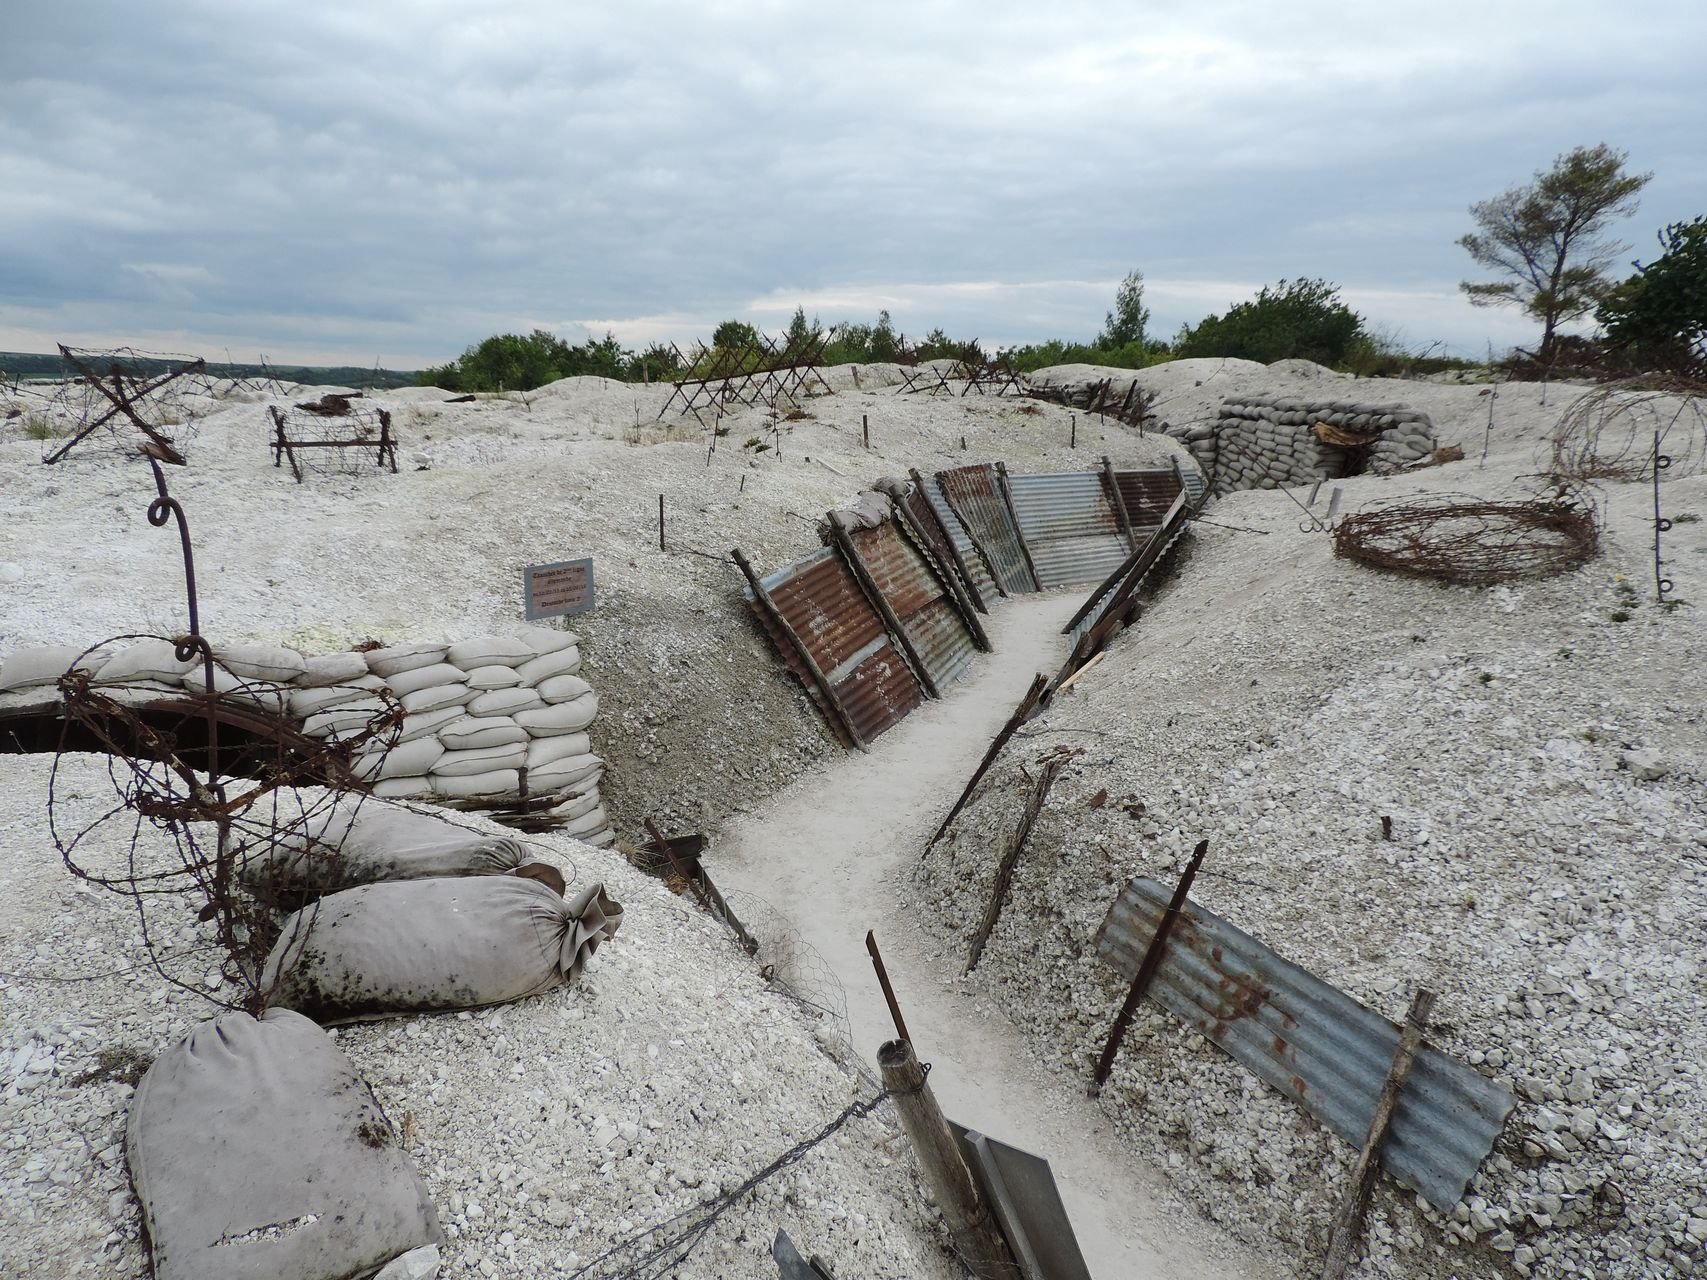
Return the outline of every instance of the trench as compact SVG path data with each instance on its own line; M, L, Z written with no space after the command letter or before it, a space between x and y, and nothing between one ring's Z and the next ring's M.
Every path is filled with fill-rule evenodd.
M1097 1280L1267 1278L1290 1273L1201 1217L1170 1190L1164 1175L1124 1146L1107 1114L1085 1096L1085 1082L1038 1065L1026 1045L1027 1029L1012 1022L973 982L960 983L963 954L937 954L908 901L907 870L1037 671L1054 672L1067 655L1061 628L1084 598L1082 589L1006 600L986 621L994 648L939 700L926 703L875 742L870 751L823 762L797 778L756 810L731 818L718 842L713 864L721 885L761 897L816 950L845 990L853 1043L868 1063L895 1032L864 946L866 930L874 930L920 1059L932 1063L931 1086L949 1118L1049 1159L1085 1259Z

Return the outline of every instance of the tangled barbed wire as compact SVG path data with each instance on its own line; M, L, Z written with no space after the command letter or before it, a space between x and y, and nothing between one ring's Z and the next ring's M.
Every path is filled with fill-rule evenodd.
M1563 414L1548 441L1548 467L1553 475L1576 481L1603 479L1634 481L1653 479L1655 455L1663 453L1673 460L1665 475L1669 478L1693 474L1707 467L1707 382L1673 376L1654 376L1605 384L1581 395Z
M1494 499L1473 495L1444 494L1383 503L1347 516L1334 531L1334 554L1390 572L1467 585L1483 585L1566 572L1590 560L1599 550L1599 522L1592 496L1584 487L1559 483L1551 493L1525 499Z

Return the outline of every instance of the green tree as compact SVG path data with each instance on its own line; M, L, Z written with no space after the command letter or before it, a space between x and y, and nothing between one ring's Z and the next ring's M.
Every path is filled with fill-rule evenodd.
M1254 299L1234 305L1223 316L1211 314L1194 327L1183 327L1173 354L1177 357L1232 357L1268 363L1287 358L1303 358L1327 365L1343 365L1368 342L1361 317L1339 298L1337 285L1319 279L1281 280L1274 287L1263 286Z
M1094 345L1100 348L1111 350L1135 345L1142 349L1146 344L1146 330L1150 317L1149 311L1143 304L1143 277L1141 271L1133 270L1124 277L1117 290L1114 309L1106 315L1105 326Z
M1648 368L1698 375L1707 371L1707 216L1667 226L1658 236L1663 255L1649 264L1635 263L1636 273L1612 290L1597 310L1596 319L1605 326L1607 344Z
M1604 238L1612 219L1634 213L1637 195L1653 175L1625 173L1626 154L1602 144L1575 149L1557 158L1551 170L1536 173L1533 181L1469 208L1479 230L1456 241L1478 264L1507 278L1489 282L1462 282L1461 288L1477 306L1516 305L1544 325L1537 357L1546 364L1553 358L1559 325L1589 314L1611 288L1606 272L1623 247Z
M758 340L758 332L752 324L736 319L730 319L718 325L713 334L712 341L714 347L732 350L756 345Z

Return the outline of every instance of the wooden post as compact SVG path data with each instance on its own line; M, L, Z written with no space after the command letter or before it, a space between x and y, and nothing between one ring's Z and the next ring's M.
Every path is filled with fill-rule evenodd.
M730 554L747 579L756 599L782 633L789 639L824 700L826 714L841 730L846 739L862 750L868 750L868 745L861 737L849 713L805 643L780 611L742 552L737 548Z
M1016 829L1010 838L1000 861L984 916L975 932L964 973L968 974L975 968L999 918L1021 852L1063 761L1061 757L1053 757L1045 764Z
M948 487L944 485L941 491L945 502L951 511L960 522L974 548L983 559L990 571L990 577L998 592L1004 598L1010 598L1010 594L1002 583L996 562L977 535L964 513L960 509Z
M899 647L913 668L923 689L932 699L939 699L941 695L928 670L886 597L882 593L859 554L838 511L827 513L832 536L853 574L875 609L881 615Z
M1207 852L1209 843L1206 838L1197 845L1149 944L1095 1071L1090 1095L1095 1098L1110 1074L1115 1057L1138 1004L1144 995L1163 959L1169 934L1183 907L1195 876Z
M869 430L869 422L868 415L862 414L862 439L863 445L866 449L870 449Z
M910 1042L910 1037L891 984L874 935L874 931L868 930L865 941L867 950L871 957L876 975L888 1006L899 1039Z
M661 551L665 551L665 495L661 493L658 497L658 512L659 546Z
M1130 551L1137 551L1137 544L1130 516L1128 511L1109 457L1105 454L1102 459L1102 470L1104 479L1109 491L1111 504L1118 518L1121 530Z
M992 646L976 616L976 612L955 574L942 568L930 540L903 499L894 499L894 509L898 522L915 542L922 558L945 590L951 606L967 628L979 650L990 653Z
M935 505L926 496L926 506L943 535L943 539L959 572L966 591L972 603L979 612L988 612L966 563L949 530L942 520ZM908 475L921 495L926 494L922 477L917 468L911 468Z
M926 854L942 836L967 803L974 789L1017 729L1029 718L1048 686L1048 678L1039 672L1009 720L996 735L982 760L954 805L927 843L925 850Z
M1076 413L1071 415L1070 448L1076 449Z
M1004 461L997 461L995 465L998 475L999 489L1013 525L1015 535L1036 590L1040 591L1044 590L1018 518Z
M1344 1197L1333 1222L1327 1256L1322 1271L1322 1280L1339 1280L1347 1271L1357 1239L1361 1233L1366 1202L1379 1173L1379 1155L1400 1095L1422 1041L1437 995L1425 989L1417 990L1402 1028L1395 1056L1380 1095Z
M1006 1280L1020 1272L995 1221L936 1102L923 1069L908 1040L892 1040L880 1047L878 1058L883 1084L891 1095L918 1162L921 1177L939 1209L967 1269L980 1280Z

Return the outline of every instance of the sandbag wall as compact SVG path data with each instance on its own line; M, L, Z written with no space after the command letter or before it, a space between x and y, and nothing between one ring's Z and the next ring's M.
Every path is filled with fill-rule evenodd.
M1373 404L1342 400L1316 401L1261 395L1224 399L1213 422L1165 429L1184 444L1211 478L1211 492L1218 494L1253 488L1269 489L1362 473L1386 474L1429 456L1436 447L1434 427L1427 414L1397 403Z
M998 597L1100 583L1155 536L1188 487L1179 468L1117 472L1105 461L1102 471L1011 476L1002 463L979 464L908 479L882 479L847 509L830 513L819 527L826 547L762 578L736 553L748 578L747 603L783 659L845 746L862 748L967 672L976 651L990 649L979 618Z
M335 739L359 733L385 705L378 695L385 688L400 701L405 713L399 736L389 750L372 750L355 756L356 771L379 797L429 800L459 808L490 809L500 821L522 806L530 825L551 825L590 844L605 845L615 839L597 789L604 762L592 752L588 729L598 710L597 694L579 677L580 659L575 633L528 627L519 634L310 656L280 645L215 646L214 694L251 718L289 719L308 737ZM98 688L134 703L205 691L204 667L198 659L179 660L166 639L142 639L85 654L77 645L17 650L0 663L0 713L56 699L59 676L76 662Z

